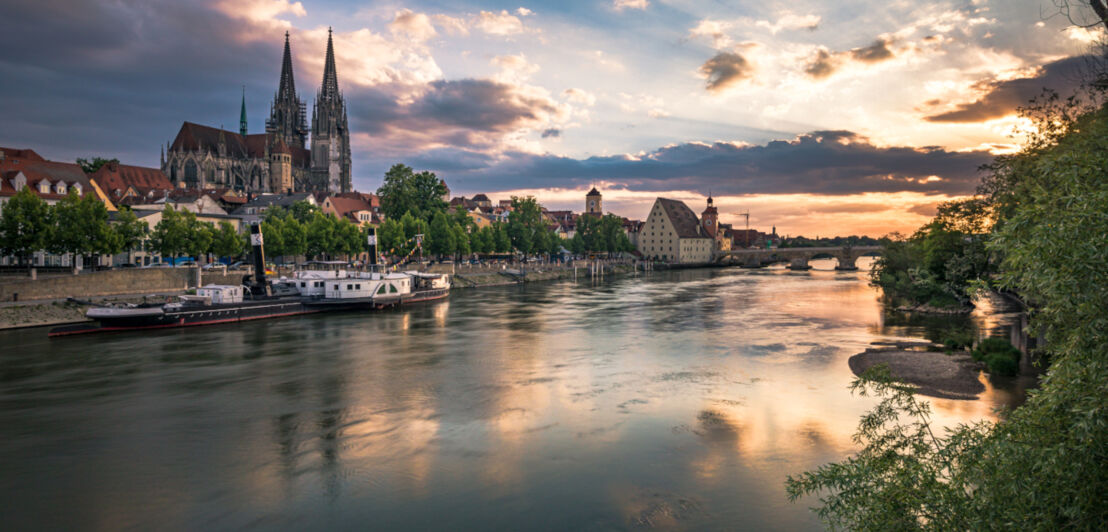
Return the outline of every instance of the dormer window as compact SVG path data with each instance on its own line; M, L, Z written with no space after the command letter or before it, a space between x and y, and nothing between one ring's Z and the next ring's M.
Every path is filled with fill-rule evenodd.
M55 193L58 194L62 195L66 194L66 186L64 182L63 181L59 181L55 186Z
M82 194L82 186L78 183L76 183L71 186L71 189L76 191L78 195Z
M48 194L50 189L49 184L47 181L44 180L39 182L39 188L38 186L39 193L46 194L47 192Z
M22 190L26 185L26 177L20 172L12 181L13 187L17 191Z

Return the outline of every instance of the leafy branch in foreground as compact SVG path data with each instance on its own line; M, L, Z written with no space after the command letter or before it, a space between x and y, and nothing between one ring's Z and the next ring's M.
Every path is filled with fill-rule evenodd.
M786 489L791 502L807 495L820 495L821 506L815 509L818 516L833 528L857 530L898 530L918 528L944 530L970 528L962 517L962 510L967 507L972 486L967 486L956 473L960 470L963 450L974 447L991 424L985 423L969 426L962 426L941 436L934 434L928 402L917 399L911 386L894 381L887 368L882 364L870 369L851 385L852 392L861 396L875 395L884 399L863 417L853 440L864 447L857 455L842 462L825 465L816 470L788 477Z

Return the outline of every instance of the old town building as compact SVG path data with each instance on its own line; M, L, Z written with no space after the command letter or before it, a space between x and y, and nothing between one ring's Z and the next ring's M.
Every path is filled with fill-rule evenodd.
M706 233L694 212L684 202L663 198L657 198L646 221L641 228L638 237L638 250L643 256L667 262L689 264L711 262L714 250L714 239Z

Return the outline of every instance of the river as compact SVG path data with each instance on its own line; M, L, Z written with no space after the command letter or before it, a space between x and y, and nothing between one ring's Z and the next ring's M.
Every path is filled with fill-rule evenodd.
M598 283L557 282L456 291L448 301L395 311L320 315L209 327L48 339L44 329L0 332L0 513L7 529L423 529L428 530L819 529L810 501L788 504L782 487L785 477L849 455L857 421L875 400L850 395L847 359L877 340L924 337L952 324L986 333L1008 325L1011 309L988 305L974 316L918 322L886 319L864 272L831 272L832 261L813 261L813 271L720 269L657 272ZM1022 402L1023 381L982 378L988 388L978 401L932 400L937 420L946 425L995 417L994 409Z

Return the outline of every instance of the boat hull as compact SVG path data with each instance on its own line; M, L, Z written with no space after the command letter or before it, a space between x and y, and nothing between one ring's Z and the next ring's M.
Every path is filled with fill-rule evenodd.
M59 327L50 331L49 336L60 336L86 333L168 328L217 324L251 320L274 318L319 312L323 309L305 306L301 298L282 298L244 302L207 305L200 307L187 306L157 313L147 311L128 313L123 309L119 312L105 312L91 313L98 323Z

